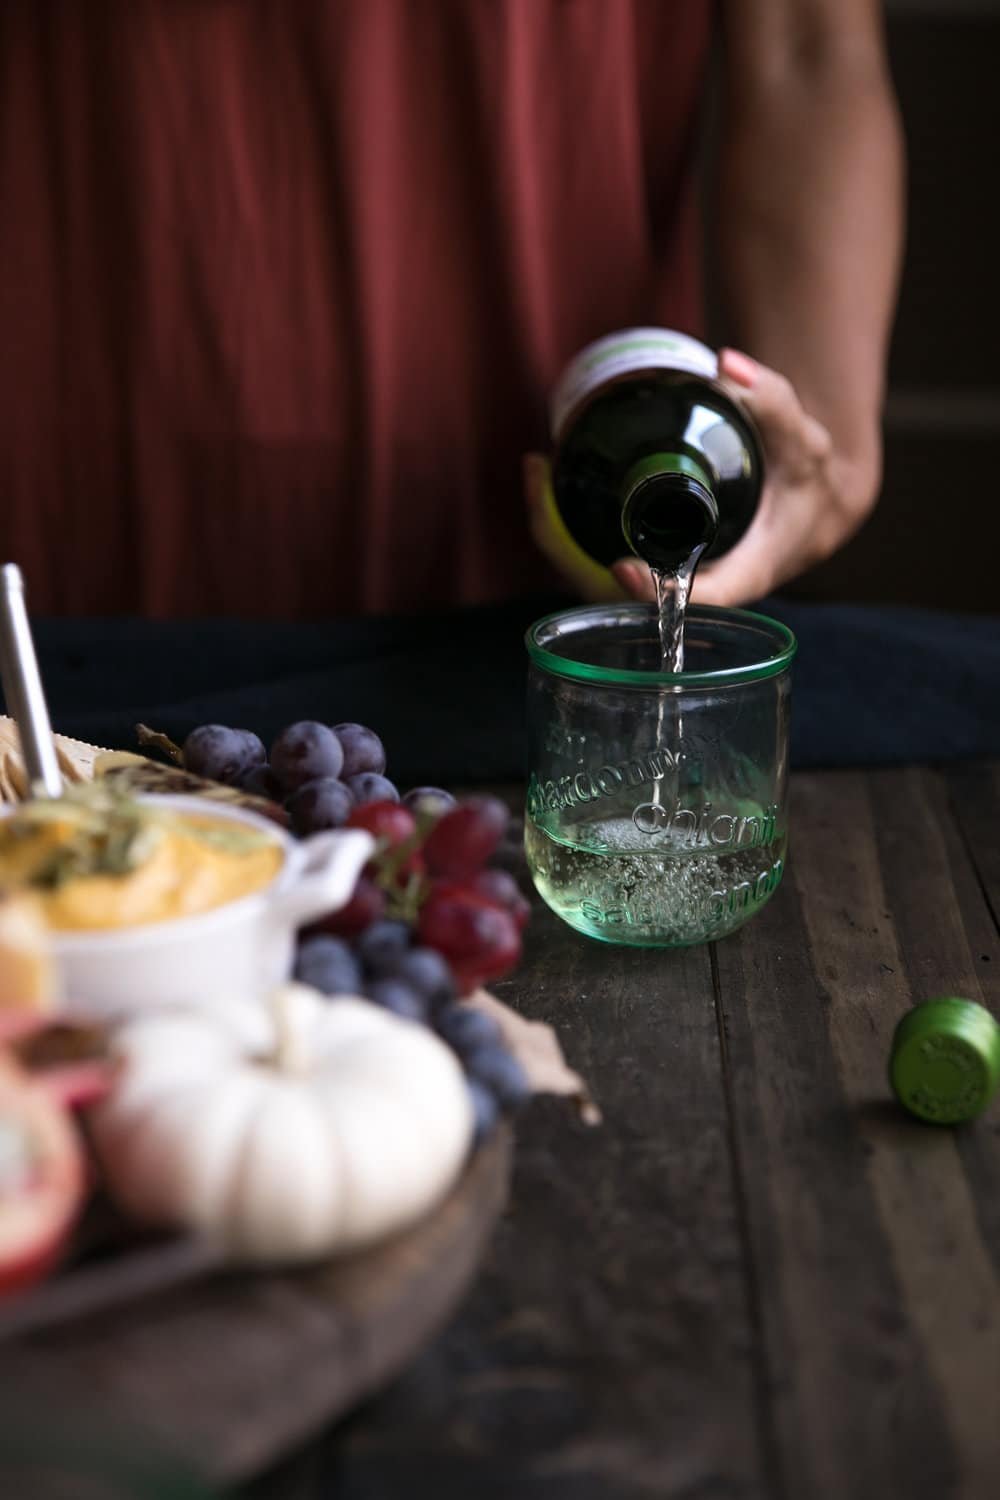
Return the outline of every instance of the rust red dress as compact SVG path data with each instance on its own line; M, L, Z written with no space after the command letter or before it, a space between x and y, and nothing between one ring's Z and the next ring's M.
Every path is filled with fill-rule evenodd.
M699 296L693 162L711 13L709 0L29 0L0 7L0 554L23 564L33 610L54 613L232 614L303 617L502 599L545 580L522 515L519 455L545 441L545 396L561 365L586 339L639 320L697 329Z

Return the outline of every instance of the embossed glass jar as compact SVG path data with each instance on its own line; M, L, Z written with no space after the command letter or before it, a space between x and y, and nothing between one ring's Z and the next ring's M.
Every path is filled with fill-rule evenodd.
M640 946L683 946L723 938L759 911L780 883L788 850L786 809L790 671L797 643L786 626L751 611L690 608L685 633L685 672L662 672L656 612L642 603L585 606L549 616L533 625L525 637L530 659L528 698L529 768L525 842L529 868L543 899L572 927L602 941Z

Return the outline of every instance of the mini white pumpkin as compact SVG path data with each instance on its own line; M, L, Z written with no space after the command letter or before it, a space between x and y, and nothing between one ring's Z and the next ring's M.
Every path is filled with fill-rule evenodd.
M128 1022L115 1036L124 1071L115 1089L91 1114L94 1140L110 1191L125 1211L148 1222L200 1231L221 1244L233 1258L246 1261L301 1260L370 1244L416 1221L445 1195L465 1161L473 1133L472 1109L462 1070L450 1049L429 1031L354 997L328 1001L304 986L290 983L274 996L269 1054L260 1050L263 1010L157 1013Z

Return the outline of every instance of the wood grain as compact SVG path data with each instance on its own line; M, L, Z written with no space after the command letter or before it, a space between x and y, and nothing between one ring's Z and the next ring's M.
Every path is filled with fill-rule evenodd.
M545 1100L533 1105L519 1127L513 1214L500 1233L464 1317L400 1381L392 1392L346 1426L330 1456L337 1492L358 1500L417 1493L437 1497L567 1496L577 1500L667 1496L754 1497L769 1494L767 1442L762 1429L755 1352L708 949L666 952L615 949L583 940L541 909L531 926L526 962L515 977L497 989L504 1000L553 1025L575 1066L587 1077L605 1119L599 1130L587 1131Z
M912 1003L948 992L997 1005L1000 951L988 903L1000 789L992 775L966 783L929 771L822 773L794 778L790 875L767 908L715 951L639 954L586 943L543 913L536 918L528 962L503 996L558 1027L567 1054L593 1085L606 1119L599 1136L589 1138L540 1105L522 1122L511 1212L460 1320L390 1389L300 1460L300 1467L259 1480L245 1500L320 1499L329 1484L343 1500L466 1500L629 1500L759 1496L770 1500L850 1500L902 1495L909 1500L993 1500L1000 1464L997 1251L1000 1229L997 1109L964 1130L940 1130L911 1119L892 1101L885 1072L894 1025Z
M960 1134L912 1122L888 1100L885 1072L894 1024L909 1005L942 992L976 994L974 970L943 833L922 772L801 776L795 786L791 889L718 956L719 989L729 1028L734 1100L761 1297L767 1361L776 1387L774 1409L787 1495L886 1494L992 1496L1000 1463L997 1393L1000 1388L1000 1304L994 1264L957 1143Z
M405 1234L369 1252L305 1272L162 1277L157 1289L147 1264L140 1298L123 1295L110 1304L99 1269L83 1276L83 1289L76 1305L63 1293L58 1324L44 1317L0 1346L0 1387L35 1392L55 1421L60 1411L88 1415L94 1427L123 1441L146 1439L158 1451L177 1453L212 1479L234 1481L273 1463L278 1455L367 1394L405 1363L454 1307L468 1285L506 1198L511 1150L510 1132L502 1130L475 1156L461 1181L440 1209ZM0 1494L7 1494L0 1466Z

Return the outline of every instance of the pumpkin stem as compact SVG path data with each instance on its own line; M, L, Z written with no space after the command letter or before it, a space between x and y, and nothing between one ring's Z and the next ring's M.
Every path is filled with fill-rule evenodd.
M280 1072L294 1074L304 1074L309 1071L310 1061L307 1049L303 1041L303 1027L297 1023L298 997L293 986L283 986L272 992L269 1002L275 1029L275 1043L272 1059L274 1067Z

